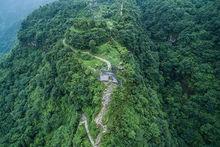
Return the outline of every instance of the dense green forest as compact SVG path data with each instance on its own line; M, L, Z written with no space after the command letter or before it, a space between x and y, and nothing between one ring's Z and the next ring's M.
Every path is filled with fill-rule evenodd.
M220 0L86 0L60 0L51 4L42 7L35 11L24 20L18 33L18 43L14 49L0 60L0 146L76 146L91 147L89 139L84 128L79 126L81 116L84 112L88 116L90 129L92 136L96 136L100 131L93 120L101 108L101 95L106 86L98 80L98 73L92 69L101 70L104 64L81 52L89 52L109 60L112 64L112 68L119 82L113 93L109 109L105 118L105 122L108 127L108 132L103 136L100 146L138 147L148 146L220 146L220 34ZM71 48L64 44L65 39Z
M21 23L24 18L35 9L36 9L41 5L54 1L54 0L9 0L1 0L0 3L0 55L6 53L12 48L15 43L16 39L16 34L19 29Z

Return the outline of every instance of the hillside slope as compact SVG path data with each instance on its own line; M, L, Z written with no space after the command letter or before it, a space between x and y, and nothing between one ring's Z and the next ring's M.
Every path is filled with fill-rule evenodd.
M216 146L220 145L219 112L219 34L219 10L220 6L217 1L189 0L180 1L172 0L168 1L158 0L92 0L61 0L34 11L22 24L18 36L19 44L6 56L0 62L0 144L4 146L103 146L132 146ZM101 71L114 73L118 83L112 88L112 81L100 82L99 77ZM108 104L103 103L106 99Z
M18 31L21 23L25 18L26 16L36 9L42 5L46 4L53 1L55 0L52 0L8 0L1 0L0 3L0 55L1 55L8 52L12 47L15 43L17 31Z

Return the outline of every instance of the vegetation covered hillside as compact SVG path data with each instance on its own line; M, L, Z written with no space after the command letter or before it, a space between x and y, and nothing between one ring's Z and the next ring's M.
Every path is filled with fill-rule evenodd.
M12 46L14 46L16 38L17 30L18 32L21 23L24 18L34 10L38 8L41 5L47 4L48 3L54 1L54 0L9 0L1 0L0 3L0 55L2 55L8 52Z
M219 72L220 12L220 4L218 0L171 0L167 1L159 0L60 0L35 11L23 21L18 36L19 43L10 54L1 59L0 66L0 146L83 146L87 147L94 146L117 146L121 147L136 146L220 146L220 124L219 111L220 105ZM119 83L101 82L98 77L101 71L113 73Z

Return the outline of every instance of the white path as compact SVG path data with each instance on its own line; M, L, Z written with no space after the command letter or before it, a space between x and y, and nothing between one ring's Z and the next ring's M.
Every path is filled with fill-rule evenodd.
M112 65L111 65L110 61L107 60L103 58L93 55L89 52L84 51L80 51L81 53L86 54L103 62L106 63L108 71L110 71L112 69ZM66 43L66 39L63 39L63 45L66 47L71 48L71 50L73 50L75 52L79 52L79 50L74 49L72 46Z
M103 119L107 112L109 104L110 104L111 98L114 88L116 88L117 85L112 83L110 80L109 82L105 82L106 87L107 87L103 93L102 98L102 107L99 113L98 114L95 118L95 120L94 120L96 124L101 130L96 139L94 140L90 133L88 124L88 120L85 114L82 115L81 120L79 125L85 124L84 125L85 129L87 133L88 139L89 137L90 142L93 147L99 147L100 145L101 140L103 136L107 131L107 124L106 126L103 122ZM91 54L91 53L83 51L80 51L81 53L86 54L99 60L105 63L106 63L107 66L109 71L111 70L112 66L110 62L110 61L107 60L97 56ZM66 42L66 39L63 39L63 45L70 48L75 52L79 52L79 51L74 49L70 44L69 46Z

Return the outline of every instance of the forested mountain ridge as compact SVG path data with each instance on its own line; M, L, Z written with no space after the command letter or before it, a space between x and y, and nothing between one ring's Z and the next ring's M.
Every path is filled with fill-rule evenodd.
M13 45L15 44L16 36L17 31L19 30L20 24L26 16L36 9L41 5L54 1L54 0L9 0L1 0L0 3L0 55L8 52Z
M22 24L18 36L19 43L11 53L3 58L0 63L0 144L4 146L92 146L84 127L79 125L82 114L87 115L90 134L95 138L101 130L94 121L101 108L101 98L106 85L97 80L99 73L105 67L104 63L81 52L87 52L107 60L112 63L112 70L115 74L119 83L117 87L113 92L108 111L103 121L108 128L107 132L102 137L100 146L216 146L220 146L219 93L219 64L220 18L219 14L220 4L218 0L171 0L167 1L159 0L92 0L61 0L34 11ZM62 42L65 41L78 52L74 51Z

